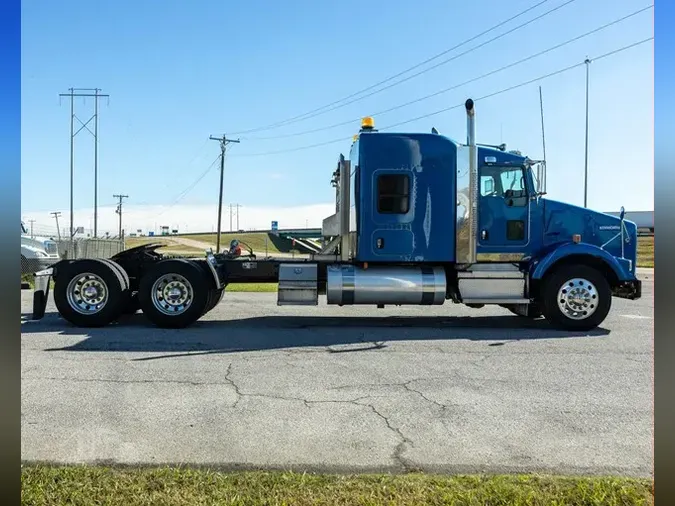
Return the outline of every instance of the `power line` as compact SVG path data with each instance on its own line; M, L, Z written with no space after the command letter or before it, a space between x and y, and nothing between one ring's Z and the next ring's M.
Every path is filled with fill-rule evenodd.
M585 65L585 60L580 62L547 74L534 78L475 99L474 102L487 99L542 80L564 73L581 66ZM245 153L232 156L246 157L265 156L295 152L313 148L351 140L350 136L293 148L280 150L257 153ZM380 131L393 128L422 119L463 107L466 104L462 103L393 124L384 127L378 128ZM639 41L606 53L592 59L596 61L606 58L640 45L650 41L654 40L654 36Z
M563 47L618 24L653 8L654 3L594 29L560 43L541 51L486 73L463 82L422 97L379 111L368 114L368 116L377 116L391 112L435 97L466 85L491 76L508 69L524 63ZM293 137L315 133L355 123L359 121L360 117L326 126L293 133L281 135L265 137L249 137L248 140L269 140Z
M528 85L566 72L586 64L586 59L583 61L538 77L480 97L474 100L474 102L487 99ZM450 107L439 110L410 119L380 128L379 130L391 129L402 125L426 118L464 106L464 102ZM640 45L654 39L654 37L650 37L604 54L593 59L596 61L605 58Z
M190 161L186 163L183 167L183 173L190 169L194 163L201 155L204 148L207 144L209 140L207 137L203 142L203 143L198 150L194 152L194 155L190 159ZM148 206L153 204L152 202L144 201L136 201L135 205Z
M174 201L158 214L155 216L157 217L161 216L167 211L175 206L179 202L203 180L213 168L220 159L220 155L218 155L203 173L192 183L177 196Z
M550 0L543 0L530 7L478 34L417 64L374 84L360 90L340 99L323 106L285 120L262 127L236 132L240 134L270 129L285 125L303 119L307 116L359 95L376 87L386 83L434 60L486 34L518 18Z
M209 166L194 182L181 192L178 196L170 206L171 207L180 201L196 187L208 174L213 168L220 158L219 155Z
M249 133L276 128L315 117L364 99L398 85L457 59L527 26L536 21L572 3L577 0L568 0L536 17L461 53L384 87L357 98L353 97L387 82L425 63L419 64L398 74L358 92L333 103L284 121L270 125L238 132L236 133ZM499 24L437 55L429 60L430 61L450 52L486 34L533 9L544 3L543 1L538 4Z

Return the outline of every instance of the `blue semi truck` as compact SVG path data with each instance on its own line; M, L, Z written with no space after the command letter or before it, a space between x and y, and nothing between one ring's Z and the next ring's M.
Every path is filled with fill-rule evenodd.
M54 281L54 301L61 316L76 326L104 326L139 308L151 322L160 327L179 328L189 326L218 304L228 283L278 282L278 305L317 305L322 294L329 305L441 305L449 302L478 308L489 304L501 306L524 318L544 317L556 328L587 331L600 325L609 313L613 297L639 299L642 285L636 277L637 227L625 219L544 198L546 162L533 160L517 152L476 143L474 102L466 100L467 140L461 143L436 133L387 133L376 131L372 118L364 118L360 132L354 137L348 158L340 155L331 183L336 189L336 212L323 221L324 248L306 259L257 258L254 253L206 252L204 259L165 258L157 251L161 243L136 247L105 260L64 260L38 275L34 300L34 318L43 316L51 277Z

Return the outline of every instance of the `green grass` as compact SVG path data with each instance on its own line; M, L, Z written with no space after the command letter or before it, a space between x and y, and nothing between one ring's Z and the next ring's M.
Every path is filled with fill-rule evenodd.
M228 284L225 291L228 292L276 292L278 287L278 283L231 283L233 284Z
M637 267L654 268L654 236L643 236L638 238L637 263Z
M209 245L215 250L217 238L215 234L205 234L178 236L130 237L125 239L125 244L127 249L149 243L163 243L167 245L159 249L161 253L190 256L196 254L203 255L204 249L191 247L176 241L175 237L202 242ZM283 252L289 252L292 245L291 241L264 233L227 233L221 235L221 250L228 248L232 239L237 239L249 246L257 255L272 254ZM242 250L247 250L242 244Z
M243 472L225 473L185 468L144 468L66 467L33 465L21 467L22 505L121 505L125 506L159 504L170 506L215 505L247 506L260 505L365 505L415 506L422 505L492 506L607 506L654 505L653 481L649 480L596 477L550 477L527 475L499 476L447 476L416 474L396 475L356 475L348 476L292 473L288 472Z
M225 234L221 233L221 247L227 248L232 239L237 239L241 242L245 243L256 253L260 255L265 253L266 238L267 240L267 250L270 254L282 252L267 233L239 233ZM215 246L217 237L215 233L214 234L186 235L184 239L191 239L212 244ZM279 244L286 241L275 238ZM242 244L242 250L246 249Z
M141 245L153 243L161 243L166 245L160 248L159 247L159 252L170 255L189 256L204 256L204 249L194 248L176 242L168 238L158 237L134 237L134 238L125 238L125 248L130 249Z

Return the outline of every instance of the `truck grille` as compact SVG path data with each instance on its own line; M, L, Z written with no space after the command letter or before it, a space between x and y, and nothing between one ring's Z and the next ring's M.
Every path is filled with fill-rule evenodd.
M58 248L56 243L54 242L45 242L44 246L47 253L51 255L59 253L58 252Z

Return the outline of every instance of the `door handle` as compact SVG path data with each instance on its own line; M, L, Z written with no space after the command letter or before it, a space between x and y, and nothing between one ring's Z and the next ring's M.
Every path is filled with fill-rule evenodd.
M481 236L481 240L486 240L488 236L488 234L487 230L482 230L480 236Z

